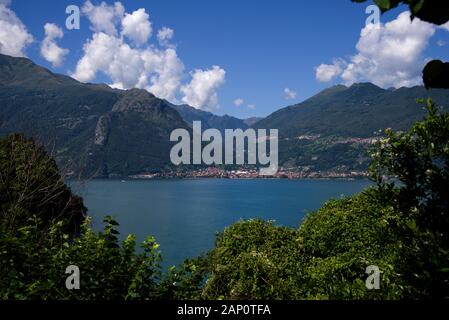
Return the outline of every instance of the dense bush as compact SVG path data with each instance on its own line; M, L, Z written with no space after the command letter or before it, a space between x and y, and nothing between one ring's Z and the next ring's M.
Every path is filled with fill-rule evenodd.
M109 218L106 219L106 227L102 233L96 234L85 224L79 237L72 239L64 232L64 225L62 221L55 223L43 235L41 219L34 217L28 221L27 225L21 228L14 234L0 232L0 267L2 274L0 281L0 299L54 299L63 300L67 299L88 300L119 299L153 299L158 297L157 282L160 275L158 246L152 238L148 238L142 245L142 252L137 254L135 250L136 242L134 236L128 236L120 246L117 236L116 222ZM79 267L81 271L81 290L67 290L65 283L68 276L65 272L67 267L73 265Z
M306 219L299 230L275 226L271 223L257 220L240 222L228 228L218 237L215 249L211 252L209 269L211 273L203 292L203 297L211 299L223 298L228 299L394 299L406 297L409 289L400 276L397 266L402 243L392 228L398 217L392 208L376 201L375 190L370 189L354 197L330 201ZM368 291L364 283L367 277L366 268L371 265L378 266L381 271L381 290Z
M404 242L404 249L402 253L405 276L415 289L418 296L433 298L449 298L449 113L439 114L437 108L432 101L428 99L427 104L428 114L424 120L415 124L407 133L396 133L390 130L386 132L387 137L379 142L373 156L373 162L370 169L374 180L378 182L378 193L382 199L391 199L393 194L395 211L401 223L396 226L395 232Z
M41 218L47 228L51 223L64 220L68 232L72 233L78 230L84 219L87 211L81 198L73 194L65 184L54 159L48 156L43 147L39 147L31 140L26 139L23 135L13 135L0 140L0 223L5 230L13 231L25 224L29 218L35 215Z
M308 217L299 230L299 235L302 255L301 266L303 273L304 298L322 299L392 299L405 297L407 288L399 273L399 254L402 249L401 239L395 234L393 226L399 222L393 207L376 200L376 190L369 189L356 196L328 202L320 209ZM367 290L365 282L367 278L366 268L373 265L379 267L381 274L381 283L380 290Z
M239 222L228 228L218 236L215 249L211 253L209 259L211 274L204 288L204 297L214 299L218 298L235 299L292 299L298 296L298 276L301 270L297 268L300 253L296 230L288 228L274 226L272 222L265 222L257 220Z

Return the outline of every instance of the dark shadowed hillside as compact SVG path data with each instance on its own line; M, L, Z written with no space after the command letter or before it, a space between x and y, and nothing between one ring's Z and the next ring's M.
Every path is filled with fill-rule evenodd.
M35 137L53 151L60 165L64 166L71 161L75 164L74 171L92 175L99 174L103 176L132 174L161 168L169 164L169 135L173 129L188 128L178 113L165 102L142 90L121 91L112 89L105 85L82 84L68 77L54 74L24 58L16 58L0 55L0 136L15 132L22 132Z

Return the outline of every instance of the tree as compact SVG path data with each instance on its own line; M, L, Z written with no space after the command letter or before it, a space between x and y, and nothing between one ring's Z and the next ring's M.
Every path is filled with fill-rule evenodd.
M30 217L37 216L44 222L43 227L47 227L56 221L67 220L68 232L73 233L78 231L85 218L87 210L84 205L82 199L72 193L63 180L55 161L46 152L43 147L39 147L31 140L26 139L23 135L16 134L0 140L0 225L4 230L13 232L25 224Z
M370 168L372 178L377 182L380 196L395 207L400 219L396 227L396 233L402 237L404 244L402 251L404 275L421 296L436 298L449 297L449 145L449 113L440 114L432 101L428 99L427 104L428 114L424 120L415 124L407 133L396 133L391 130L386 130L386 137L378 142L377 148L373 153L373 162Z

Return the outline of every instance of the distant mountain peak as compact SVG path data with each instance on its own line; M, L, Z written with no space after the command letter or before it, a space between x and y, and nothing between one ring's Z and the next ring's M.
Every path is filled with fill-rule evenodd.
M130 111L143 112L147 111L155 106L161 106L164 102L155 96L147 91L142 89L138 89L134 88L129 90L124 91L121 97L113 107L112 112L121 112Z
M357 82L359 83L354 83L348 88L358 88L363 87L376 88L383 89L378 86L370 82Z
M226 129L247 129L248 127L244 120L239 119L228 115L219 116L207 111L201 110L188 105L175 105L171 104L171 107L178 111L178 112L187 124L191 126L193 121L201 121L202 123L203 129L211 129L209 128L217 129L223 131Z

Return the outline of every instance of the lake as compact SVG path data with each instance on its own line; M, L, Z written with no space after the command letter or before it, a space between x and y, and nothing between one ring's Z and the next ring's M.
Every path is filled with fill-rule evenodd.
M187 258L195 257L213 247L216 233L241 219L257 218L275 221L277 225L298 227L308 212L319 208L327 200L357 193L371 184L366 180L345 181L335 180L240 180L201 179L197 180L159 180L137 181L94 180L82 186L72 185L84 199L94 222L94 228L98 230L102 229L102 220L104 216L111 215L120 223L120 231L122 236L132 233L136 235L139 242L149 235L155 236L161 247L164 260L164 267L180 264Z

